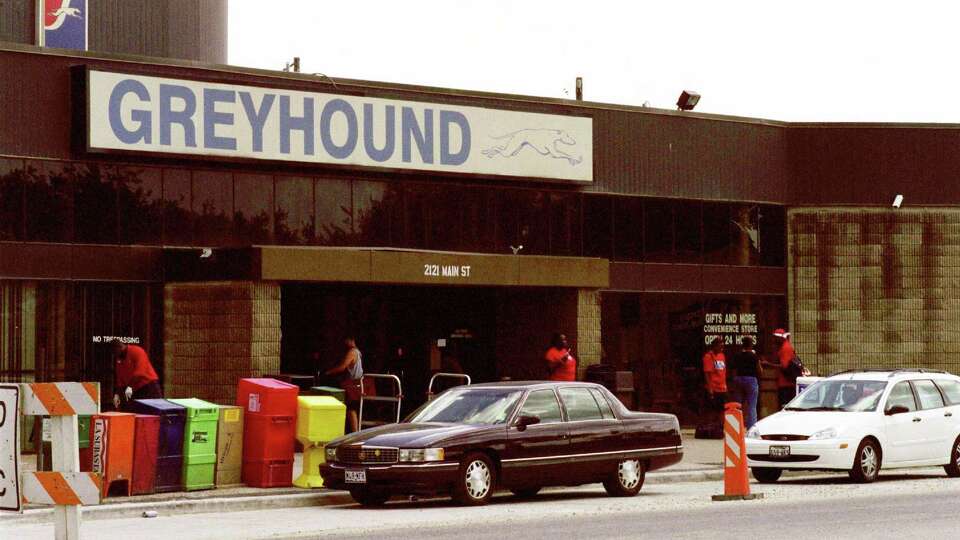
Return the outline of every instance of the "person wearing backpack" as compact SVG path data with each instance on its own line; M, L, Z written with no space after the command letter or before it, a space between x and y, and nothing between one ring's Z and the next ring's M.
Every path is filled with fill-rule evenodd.
M796 378L803 374L803 368L790 341L790 333L779 327L774 332L776 351L776 362L763 362L767 366L778 370L777 380L778 396L781 409L796 396Z

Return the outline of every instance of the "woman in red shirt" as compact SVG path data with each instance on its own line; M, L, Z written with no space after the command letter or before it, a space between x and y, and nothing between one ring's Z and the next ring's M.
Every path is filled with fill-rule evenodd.
M705 354L703 358L703 368L706 381L705 385L714 407L722 409L727 399L726 364L726 360L723 350L723 342L721 338L717 336L711 343L711 348Z

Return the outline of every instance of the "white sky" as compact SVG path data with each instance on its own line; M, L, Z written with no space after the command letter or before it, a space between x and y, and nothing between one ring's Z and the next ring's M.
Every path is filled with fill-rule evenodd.
M229 0L229 58L230 64L279 70L295 56L301 56L302 72L322 72L329 76L573 99L575 76L584 77L584 98L593 101L673 108L681 90L690 89L703 94L696 111L796 121L960 122L960 75L958 69L960 2L923 0L879 1L845 0L766 1L458 0Z

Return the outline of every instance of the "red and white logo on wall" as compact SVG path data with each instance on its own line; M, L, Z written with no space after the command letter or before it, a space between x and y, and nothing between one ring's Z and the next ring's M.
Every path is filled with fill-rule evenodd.
M88 0L37 0L37 25L38 45L50 47L81 50L87 50L88 40Z

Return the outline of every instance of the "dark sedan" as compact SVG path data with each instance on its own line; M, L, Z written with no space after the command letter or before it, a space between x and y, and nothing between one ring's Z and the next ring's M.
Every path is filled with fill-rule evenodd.
M364 430L332 441L326 448L326 463L320 467L326 487L349 490L354 499L363 505L381 505L392 495L419 495L450 494L461 504L478 505L487 503L497 488L508 489L520 497L534 496L543 486L569 486L602 482L607 492L615 496L634 496L641 489L646 471L662 468L679 462L683 456L678 420L674 415L630 412L603 386L574 382L506 382L457 387L444 392L412 414L405 422Z

